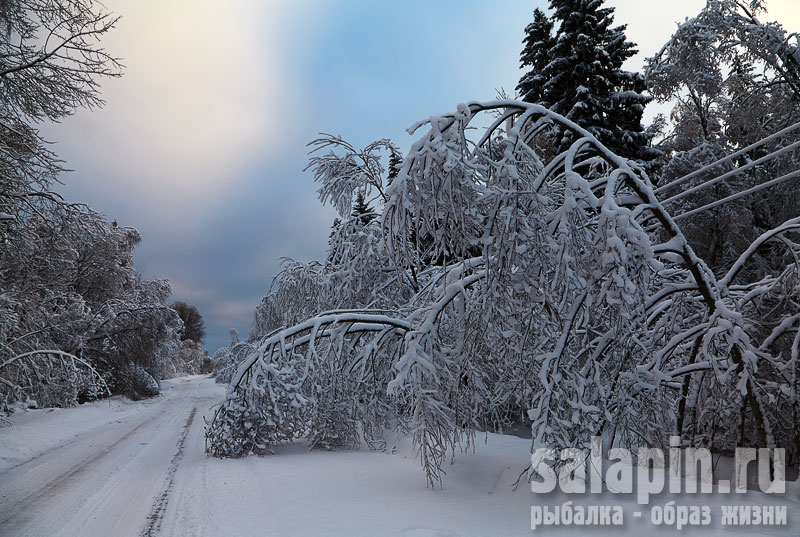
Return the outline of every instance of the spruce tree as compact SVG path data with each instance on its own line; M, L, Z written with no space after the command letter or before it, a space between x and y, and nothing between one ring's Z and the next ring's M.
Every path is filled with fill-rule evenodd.
M391 184L393 180L397 177L402 167L403 161L402 155L397 151L392 151L389 157L389 161L387 181L387 186Z
M329 249L333 247L335 239L338 229L341 224L341 220L337 217L333 221L331 227L328 240Z
M377 216L373 208L369 206L368 202L366 202L363 192L359 191L353 204L353 207L351 215L355 220L358 223L365 225L372 221Z
M527 28L521 60L522 68L531 67L521 79L518 88L524 101L541 104L565 116L588 130L605 145L621 156L645 162L650 161L660 153L648 145L651 134L644 132L641 122L644 107L652 98L641 93L646 89L642 74L622 70L622 64L637 52L634 44L625 39L625 25L613 27L613 8L603 7L603 0L549 0L553 14L550 20L539 10L534 11L534 20ZM573 141L573 134L556 132L558 150L566 150ZM558 24L554 36L551 30Z
M528 72L522 76L516 89L525 102L537 103L541 101L544 83L543 72L549 61L548 57L550 50L555 45L555 40L552 35L554 25L544 12L537 8L533 11L534 19L525 29L524 47L520 55L520 61L522 68L529 68Z

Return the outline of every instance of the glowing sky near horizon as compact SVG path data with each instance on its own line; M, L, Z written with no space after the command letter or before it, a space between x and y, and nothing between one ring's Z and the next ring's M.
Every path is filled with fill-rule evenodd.
M147 278L169 278L175 299L197 305L207 322L206 348L211 352L228 342L228 328L235 327L244 335L248 332L253 310L279 268L279 258L318 259L324 256L333 211L319 205L310 173L304 173L307 143L320 132L339 134L358 145L389 136L405 151L412 141L404 129L419 119L454 109L460 101L493 99L500 87L512 94L519 77L518 58L524 29L535 7L546 7L546 0L370 2L366 0L233 0L224 3L207 0L106 0L106 8L122 17L116 29L103 40L103 46L125 64L124 77L103 81L104 109L82 111L45 131L73 172L66 176L63 191L69 199L86 202L122 225L136 227L144 237L135 261ZM656 52L674 31L676 23L697 14L704 0L645 1L611 0L617 24L628 24L627 35L641 51L626 67L639 70L645 57ZM778 20L790 31L800 30L800 0L768 0L769 20Z

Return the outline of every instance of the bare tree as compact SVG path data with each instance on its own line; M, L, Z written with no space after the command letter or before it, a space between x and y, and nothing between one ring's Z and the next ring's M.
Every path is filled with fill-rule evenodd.
M189 305L181 301L177 301L170 306L178 315L183 323L183 329L181 333L181 341L191 340L198 343L202 342L205 335L205 327L203 318L196 306Z
M22 225L30 214L47 215L47 205L62 205L59 210L66 209L60 197L51 190L63 167L34 126L44 120L56 121L72 113L79 107L93 107L102 104L99 92L99 78L120 76L120 63L100 47L98 40L115 25L117 18L103 12L100 5L90 0L9 0L2 3L0 11L0 31L4 35L0 42L0 210L8 220L14 219L14 227Z

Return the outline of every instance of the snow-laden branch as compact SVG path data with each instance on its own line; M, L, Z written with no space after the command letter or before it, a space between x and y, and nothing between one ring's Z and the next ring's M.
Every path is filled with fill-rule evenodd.
M777 140L799 129L800 129L800 122L791 125L754 143L727 155L686 175L664 184L659 185L654 191L658 194L678 186L683 183L716 169L729 162L732 162L741 157L764 145Z
M618 444L665 441L664 432L678 429L700 445L713 426L712 412L734 415L750 437L786 444L779 414L768 402L789 392L793 368L786 363L789 337L797 325L796 272L792 268L750 286L730 285L757 247L798 228L795 220L762 235L720 280L692 249L676 220L665 208L644 169L616 155L574 122L538 105L502 100L461 104L454 113L431 117L410 127L410 133L422 130L385 192L380 218L365 224L334 229L327 263L312 266L298 263L280 277L262 304L265 327L298 311L311 312L264 339L240 367L206 435L211 454L233 456L267 452L272 444L308 434L316 446L351 445L367 433L373 441L389 423L412 434L431 486L439 483L446 454L471 441L474 431L497 428L528 416L535 442L559 447L577 446L594 434L609 434ZM553 125L573 133L572 147L545 160L540 135ZM739 441L734 431L714 438L728 447ZM327 188L336 192L338 175L330 173ZM762 317L766 307L776 312L773 324ZM353 179L349 171L340 177L346 185Z
M44 395L43 389L52 392L61 391L64 398L59 402L64 405L72 404L78 391L85 391L90 398L106 396L111 394L106 382L90 363L70 353L55 349L37 349L16 355L0 363L0 381L5 387L0 393L5 393L5 402Z

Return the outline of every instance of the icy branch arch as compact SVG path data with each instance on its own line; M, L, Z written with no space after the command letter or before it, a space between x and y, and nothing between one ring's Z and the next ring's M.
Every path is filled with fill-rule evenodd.
M362 381L375 381L366 369L384 341L409 329L409 324L399 319L369 311L335 311L324 313L265 338L254 352L245 359L231 380L225 399L218 409L207 431L207 448L213 455L234 456L268 452L271 446L294 438L308 430L309 395L318 387L309 385L319 380L316 375L326 365L349 366L352 374L357 362L361 362ZM356 356L348 346L356 344L361 337L368 339ZM335 443L335 431L328 431L332 434L317 441ZM347 354L351 354L349 362L344 359Z
M268 452L270 445L308 433L322 446L356 443L360 437L376 438L383 426L399 427L412 432L431 485L438 483L447 453L469 443L474 431L500 426L524 409L530 417L534 443L557 447L581 445L592 435L603 434L618 444L663 444L670 433L682 434L690 444L728 446L744 443L786 446L796 441L798 366L798 272L796 264L761 282L737 282L735 276L760 244L778 239L798 257L797 245L786 237L800 229L798 218L759 238L725 277L718 280L691 248L672 214L661 204L649 178L640 167L615 155L579 126L541 106L505 100L459 105L455 113L431 117L408 130L428 129L413 145L394 181L386 189L378 231L385 247L373 260L385 270L374 271L375 281L363 282L385 294L387 272L404 288L382 299L397 306L393 312L363 310L323 314L267 337L239 369L207 432L208 450L219 457ZM572 148L547 159L540 143L553 125L575 132ZM721 414L742 425L739 430L718 431L713 418ZM325 177L319 196L326 200L326 188L343 194L334 177ZM468 136L477 116L490 116L475 138ZM778 313L774 321L761 319L764 307Z

